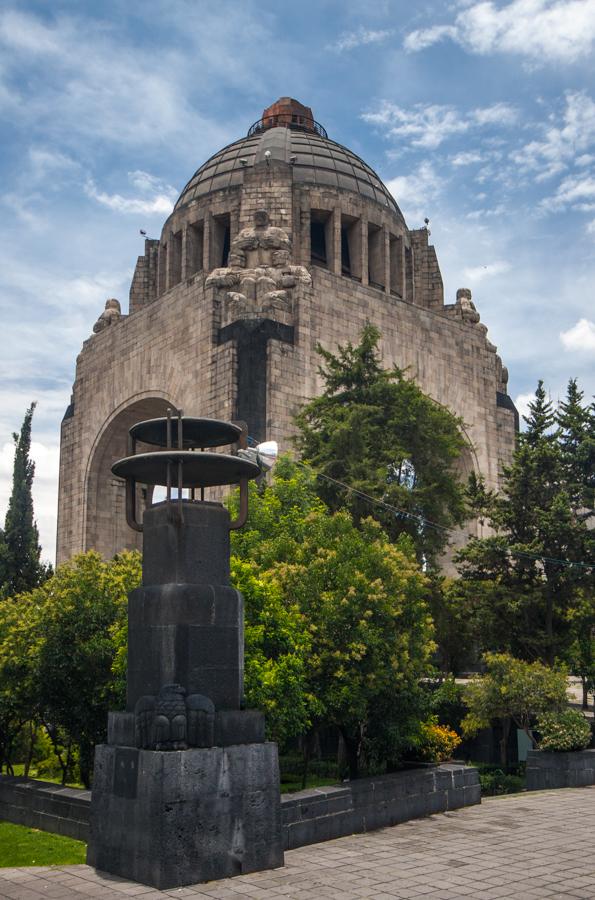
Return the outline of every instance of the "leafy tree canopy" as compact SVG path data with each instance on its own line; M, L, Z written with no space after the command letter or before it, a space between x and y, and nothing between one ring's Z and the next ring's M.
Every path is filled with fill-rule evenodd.
M507 654L486 654L485 659L487 670L485 675L473 679L467 686L463 695L469 711L461 723L465 735L474 735L479 729L489 726L493 720L511 718L519 728L524 730L535 745L532 727L535 718L545 713L562 711L567 703L566 689L567 683L567 674L565 670L548 667L539 662L530 663L516 659Z
M282 660L285 698L299 694L303 702L293 708L294 725L306 730L323 722L336 725L342 731L349 754L352 773L356 771L365 751L371 752L374 733L371 724L381 709L384 729L392 727L392 751L396 759L419 723L419 712L410 701L420 678L430 670L430 657L434 648L431 622L426 603L427 583L415 559L410 540L404 535L395 546L373 519L362 519L357 529L346 511L331 514L315 493L316 480L309 468L282 458L276 466L272 483L260 492L253 486L247 526L231 536L235 573L248 565L259 571L257 585L245 579L241 584L246 600L247 641L259 640L262 661L269 659L269 673ZM269 630L263 621L261 610L274 608L274 625ZM248 689L262 694L265 681L248 678Z
M123 672L113 668L118 650L126 636L127 593L140 582L140 554L125 552L108 563L93 551L77 556L57 569L53 576L33 591L3 600L0 607L0 727L0 741L6 747L5 756L24 722L35 720L45 725L56 749L64 743L69 749L69 760L64 762L64 778L75 754L78 760L81 778L87 785L90 780L94 744L105 738L108 710L120 706L124 698ZM10 714L2 722L2 710Z
M413 540L418 556L431 562L444 548L448 535L447 529L464 518L464 491L456 476L456 465L464 443L459 419L427 397L399 368L383 369L378 348L380 332L370 324L363 329L359 345L338 347L337 355L318 347L323 363L319 370L325 385L322 395L308 403L296 418L299 431L296 443L303 457L319 474L318 493L332 511L348 508L357 524L371 515L378 520L392 541L407 533ZM403 511L406 515L397 515L382 505L382 501ZM418 516L435 524L422 526ZM372 505L362 494L381 502ZM337 481L353 489L346 491Z

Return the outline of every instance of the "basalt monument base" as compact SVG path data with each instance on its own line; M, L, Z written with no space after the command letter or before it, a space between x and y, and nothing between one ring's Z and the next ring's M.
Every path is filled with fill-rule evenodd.
M247 514L248 480L260 474L259 465L243 457L187 449L218 446L243 435L241 449L245 449L245 432L232 423L170 415L136 424L130 431L130 455L113 466L114 475L126 478L127 521L144 532L142 585L128 597L127 709L108 714L108 743L96 746L87 862L97 869L163 890L283 866L283 849L277 744L266 742L263 713L245 709L243 677L244 661L243 597L230 584L229 531L242 526ZM240 482L239 516L232 521L223 505L202 500L203 486ZM146 508L141 522L136 519L136 482L149 479L167 487L167 500ZM136 440L166 448L137 455ZM174 477L179 497L172 501L171 488ZM179 496L183 488L190 490L188 499Z
M161 890L282 866L283 861L277 745L268 742L176 751L159 751L101 745L96 750L89 848L87 862L95 868L149 885Z

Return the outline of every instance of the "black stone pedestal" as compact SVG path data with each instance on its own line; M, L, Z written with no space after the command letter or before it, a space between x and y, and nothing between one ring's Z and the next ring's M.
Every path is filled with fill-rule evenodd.
M163 890L283 865L278 758L276 745L265 742L264 716L257 710L243 710L243 597L229 583L229 513L218 503L159 504L144 512L143 585L129 594L128 613L129 636L128 651L127 711L109 713L107 744L96 747L87 862L95 867Z
M282 866L283 862L277 746L271 742L165 752L101 745L96 748L90 840L87 862L98 869L146 884L162 890Z

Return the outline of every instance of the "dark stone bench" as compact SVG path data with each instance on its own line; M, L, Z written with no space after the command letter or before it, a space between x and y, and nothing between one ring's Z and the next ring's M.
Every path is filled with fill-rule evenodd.
M526 776L526 784L527 790L538 790L595 785L595 749L587 749L582 751L560 752L549 752L538 750L529 751L527 755Z
M480 803L480 787L477 769L457 763L406 770L382 776L364 778L338 785L302 791L281 797L283 839L284 849L291 849L355 833L365 832L428 815ZM1 775L0 780L0 819L64 835L84 841L88 838L90 791L62 787L51 783Z

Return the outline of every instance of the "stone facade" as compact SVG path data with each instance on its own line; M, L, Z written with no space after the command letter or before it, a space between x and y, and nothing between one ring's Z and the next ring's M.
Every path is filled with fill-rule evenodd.
M139 547L140 536L125 525L123 484L110 474L111 462L126 454L126 432L133 422L163 414L168 406L183 410L185 414L246 421L255 440L277 439L282 450L291 448L293 416L301 403L321 392L316 343L332 350L346 341L356 342L367 320L380 328L383 363L405 368L427 394L462 418L468 446L461 461L461 475L481 471L490 487L498 488L502 464L509 461L515 439L517 413L506 391L507 373L466 289L458 292L455 303L445 305L439 263L427 229L409 230L396 203L373 170L347 149L328 139L307 108L286 102L268 109L246 137L219 152L193 175L164 226L159 240L147 240L131 283L129 315L121 315L112 300L79 355L72 399L62 423L57 562L92 547L108 557L125 547Z

